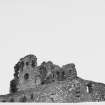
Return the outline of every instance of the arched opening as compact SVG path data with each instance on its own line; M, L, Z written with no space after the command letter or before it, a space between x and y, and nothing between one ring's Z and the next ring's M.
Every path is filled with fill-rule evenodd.
M27 80L29 79L29 74L27 72L24 76L24 79Z

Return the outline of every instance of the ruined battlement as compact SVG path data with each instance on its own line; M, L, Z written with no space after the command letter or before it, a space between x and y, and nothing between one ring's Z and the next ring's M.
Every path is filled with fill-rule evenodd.
M46 62L42 62L40 66L37 66L37 60L36 56L35 56L31 54L26 56L25 57L20 59L16 65L14 67L14 77L12 81L11 82L10 89L10 93L13 93L18 91L27 89L28 88L33 88L38 86L36 85L46 84L56 81L63 81L67 79L72 79L76 77L77 75L76 68L75 70L75 65L73 63L65 65L64 65L61 67L52 63L51 61ZM16 85L15 87L14 85L15 85ZM13 89L13 85L14 87Z
M71 63L64 65L61 67L55 64L51 61L47 61L42 62L39 66L37 63L37 57L31 54L22 58L15 64L14 69L14 77L10 82L10 90L9 94L3 95L0 96L0 102L55 102L67 103L74 102L88 102L105 101L105 84L83 79L79 77L78 77L75 65L74 63Z

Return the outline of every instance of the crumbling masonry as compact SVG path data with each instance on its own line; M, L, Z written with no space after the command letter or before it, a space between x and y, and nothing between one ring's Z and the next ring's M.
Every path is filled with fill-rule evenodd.
M10 81L10 93L6 95L1 95L0 98L0 102L51 102L55 103L57 102L61 103L80 102L88 102L105 101L105 84L91 81L87 80L85 80L77 76L77 72L75 66L76 65L72 63L64 65L61 67L57 65L53 64L54 63L50 61L46 62L42 62L40 66L37 65L37 57L31 54L26 56L25 57L20 59L18 63L14 66L14 76L13 80Z

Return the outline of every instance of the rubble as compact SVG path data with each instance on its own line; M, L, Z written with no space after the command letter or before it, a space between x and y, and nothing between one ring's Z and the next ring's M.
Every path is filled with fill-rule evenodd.
M10 82L10 90L9 94L3 95L0 96L0 102L50 102L54 103L58 102L62 103L85 102L94 102L105 101L105 84L97 82L87 80L81 79L83 78L78 77L75 65L74 63L71 63L64 65L61 67L53 63L52 61L42 62L41 65L37 65L37 57L32 54L26 56L25 57L20 59L16 65L14 67L14 77Z

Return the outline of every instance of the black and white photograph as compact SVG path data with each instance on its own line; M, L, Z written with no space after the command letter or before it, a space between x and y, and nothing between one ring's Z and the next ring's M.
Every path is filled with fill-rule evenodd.
M89 104L96 104L105 105L105 0L0 0L0 103L16 103L16 104L20 103L49 104L78 104Z

